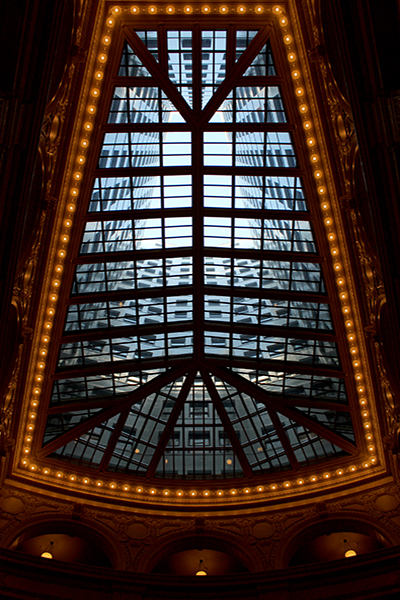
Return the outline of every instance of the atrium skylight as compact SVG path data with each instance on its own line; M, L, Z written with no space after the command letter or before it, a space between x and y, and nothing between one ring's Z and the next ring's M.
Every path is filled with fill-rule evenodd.
M206 27L124 27L124 41L110 58L105 74L106 90L96 117L97 139L87 164L79 218L81 225L75 232L77 251L65 280L57 354L53 360L51 400L48 404L41 456L106 474L173 480L250 479L268 474L301 469L357 452L344 369L344 345L338 344L338 312L331 309L336 300L329 291L326 249L304 157L303 132L298 130L286 75L279 66L267 27L248 30L235 25L219 29Z

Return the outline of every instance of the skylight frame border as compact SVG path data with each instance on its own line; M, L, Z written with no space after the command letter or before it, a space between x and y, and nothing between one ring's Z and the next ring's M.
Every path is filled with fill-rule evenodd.
M35 427L35 420L37 412L38 402L41 392L40 385L42 381L37 378L43 376L44 367L40 366L43 362L47 354L48 338L48 329L51 329L52 318L54 314L57 301L57 293L59 288L60 282L59 272L57 270L58 266L62 265L60 258L64 259L65 255L61 256L60 252L64 251L64 247L55 247L56 240L54 240L52 252L52 259L50 262L50 267L47 272L46 283L48 292L45 298L47 301L42 304L41 311L41 322L45 330L37 330L35 340L35 350L37 358L37 363L32 362L33 367L30 371L30 380L28 388L28 397L31 401L25 412L25 417L27 417L27 436L31 435L29 427L31 426ZM353 323L347 325L351 319L346 318L345 327L348 327L349 336L355 335L358 342L359 356L360 354L362 364L367 365L365 348L362 342L360 320L356 309L355 294L354 290L351 285L350 267L346 252L344 250L344 237L342 228L340 227L335 233L339 239L338 245L339 251L343 257L343 271L346 275L339 278L344 279L344 284L337 284L342 288L347 283L347 290L339 292L342 294L346 294L345 303L341 304L344 308L349 307L353 317ZM335 199L334 187L330 175L327 158L327 153L324 145L322 131L317 118L317 109L315 100L313 100L313 95L306 66L305 53L302 46L302 39L297 28L295 34L297 48L301 48L303 76L307 79L306 88L306 94L311 100L313 107L315 128L317 132L318 145L324 162L325 175L327 178L327 186L329 189L329 196L332 202L332 209L334 216L340 225L340 218L337 201ZM70 188L67 176L66 185L64 188L63 199L61 204L62 208L59 212L57 217L58 229L61 230L61 226L72 220L74 209L73 202L77 195L72 191L78 189L75 187ZM363 373L359 371L355 373L356 381L362 382L364 378L365 383L359 383L358 387L359 401L364 412L368 401L367 399L372 396L372 387L368 372L364 366ZM18 457L17 470L18 474L23 474L26 469L30 469L30 477L35 477L39 468L29 459L24 458L24 451L20 444ZM267 12L272 12L280 20L286 20L286 22L281 24L282 27L288 27L288 19L285 12L287 6L286 2L276 5L268 2ZM376 440L377 450L379 457L375 459L376 467L369 465L369 471L371 474L381 472L384 465L382 450ZM115 5L108 4L112 6L111 11L107 16L108 26L113 27L118 16ZM328 213L327 201L322 199L322 209L324 213L326 227L331 229L331 223L326 221L332 218ZM293 2L289 2L290 11L293 16L293 28L297 26L295 6ZM356 472L360 467L354 466L354 468L350 467L353 482L357 480ZM77 127L72 147L78 143L78 133L81 127ZM94 67L95 55L93 50L92 52L89 70ZM81 109L78 118L78 124L83 121L83 115L84 111L81 103ZM69 171L71 174L72 166L76 160L72 152L70 163ZM373 402L371 402L370 410L372 410L374 423L376 420L376 414L374 410ZM228 12L233 12L235 6L231 2L228 8ZM99 18L97 32L94 39L99 38L100 19ZM67 212L63 215L63 207L67 202ZM99 13L105 8L104 4L99 5ZM71 189L72 197L67 194L67 188ZM353 339L348 339L353 348L354 348ZM148 3L136 3L139 5L148 6ZM84 93L88 93L88 86L86 84ZM61 236L67 236L70 234L61 232ZM364 425L369 423L364 417ZM129 6L125 6L124 2L124 8L129 11ZM217 13L218 9L216 6L213 12ZM150 493L152 496L155 492L150 489ZM69 242L61 240L64 245ZM357 380L357 375L361 375L361 378ZM50 323L50 327L46 328L47 323ZM38 480L44 480L41 475ZM287 487L285 483L286 489L292 485L290 483ZM332 251L336 246L331 245ZM56 477L53 481L60 481ZM44 473L45 469L43 471L44 475L49 475L48 473ZM365 479L365 471L363 471L363 476ZM200 16L200 11L195 14ZM47 476L44 481L49 481ZM92 123L89 119L86 123ZM66 229L70 230L70 224ZM354 328L354 334L350 331ZM30 449L26 454L30 455ZM197 493L191 494L196 497ZM267 3L263 3L265 8ZM92 130L92 125L88 130ZM28 411L31 416L28 417ZM24 460L28 462L25 465ZM83 481L84 485L88 484ZM114 21L111 26L111 21ZM381 465L380 470L378 465Z

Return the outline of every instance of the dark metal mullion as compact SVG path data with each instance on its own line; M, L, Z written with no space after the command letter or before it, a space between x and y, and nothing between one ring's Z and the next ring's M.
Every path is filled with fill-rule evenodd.
M116 396L110 395L105 396L100 399L94 400L89 400L87 395L85 400L68 403L67 402L63 403L53 404L49 407L47 411L47 415L57 414L64 413L73 412L77 410L81 410L101 408L108 408L115 404L117 398L118 401L123 400L128 396L125 394L121 394Z
M168 67L167 38L165 26L160 24L157 28L158 56L159 63L162 71L168 75Z
M190 125L184 122L153 122L151 123L108 123L100 127L101 131L105 133L139 133L141 132L148 133L150 128L152 132L164 131L169 132L190 131ZM292 130L293 126L289 125L286 127L281 126L277 129L278 124L270 124L271 127L275 127L271 131L285 131ZM103 169L103 171L107 171L108 167L98 167L98 170ZM154 85L157 85L156 81Z
M202 93L202 38L201 31L197 23L193 28L192 35L192 87L193 109L196 121L197 122L201 113Z
M185 296L193 291L192 287L184 286L169 287L158 287L134 289L133 290L113 291L89 295L83 295L69 298L66 304L69 305L76 305L96 303L100 302L130 300L142 298L148 298L150 290L152 297L164 297L170 295L172 291L174 296Z
M255 259L277 261L291 261L309 263L324 263L324 259L319 255L312 253L282 251L266 250L264 251L248 249L242 250L236 250L233 255L232 250L224 248L205 247L204 252L205 256L210 256L214 258L217 253L218 258L222 258L235 256L235 258L244 259L250 258L254 260Z
M278 364L276 360L271 359L259 360L254 358L250 359L242 357L234 356L229 364L229 368L244 369L253 371L256 367L265 371L280 372L286 371L289 374L304 374L311 375L315 374L319 376L330 377L338 380L344 379L345 373L339 368L331 368L324 366L316 368L315 366L309 364L289 362ZM212 356L211 364L221 369L226 369L226 359L217 355ZM53 376L53 380L61 377ZM77 373L83 373L80 369ZM97 368L94 372L97 374ZM125 369L119 369L122 371Z
M189 365L183 365L183 366L165 373L142 386L116 405L110 407L91 417L70 430L58 438L46 444L39 453L40 458L46 456L73 440L78 436L93 428L133 405L141 401L148 395L155 392L169 383L182 376L188 371Z
M290 441L286 433L278 416L275 411L269 409L268 413L275 428L277 434L287 455L292 468L296 470L300 470L300 466L293 449L290 443Z
M115 327L101 329L85 330L81 332L74 332L60 339L60 343L71 343L75 342L107 339L112 340L119 337L125 337L129 335L146 335L159 332L182 332L187 331L188 325L183 322L177 324L173 323L169 325L165 325L155 324L139 326L138 325Z
M288 300L300 302L308 302L328 304L331 302L331 299L320 295L306 292L294 292L283 290L272 290L268 288L249 288L245 286L238 286L233 288L235 297L247 298L249 295L249 289L251 289L251 297L256 298L274 300ZM228 286L209 285L204 286L209 294L224 296L230 296L232 292L232 288Z
M303 331L298 329L289 330L286 328L282 328L264 325L246 325L236 324L235 329L236 329L235 333L253 335L263 335L271 337L273 336L282 337L287 339L292 338L297 339L333 342L337 342L338 338L332 334L325 334L314 329L310 331L308 329ZM231 329L230 325L216 321L207 321L207 329L229 334Z
M117 443L125 422L129 414L129 408L122 412L121 412L120 416L108 443L107 447L104 453L101 461L99 467L99 471L102 472L106 471Z
M159 249L154 250L120 251L111 253L96 253L92 255L84 254L78 256L72 260L72 264L87 264L107 262L122 262L126 260L134 260L155 259L159 258ZM169 249L163 254L167 257L179 257L179 258L191 256L192 254L190 249L185 247L186 248L176 247L178 248ZM303 260L303 262L322 262L322 258L318 257L308 261ZM297 261L301 263L301 258ZM81 296L76 293L76 297ZM317 255L311 255L315 257Z
M288 132L294 130L294 126L289 123L255 123L241 122L237 123L233 122L226 122L222 123L210 122L205 125L204 130L207 131L219 131L223 132L228 131L236 131L248 133L259 132ZM115 131L116 127L110 125L107 131ZM288 167L280 167L284 169ZM290 168L296 168L295 166Z
M151 175L155 176L167 173L171 175L184 175L191 174L191 166L178 166L165 168L153 166L144 166L142 167L131 167L122 169L117 167L101 168L93 170L93 175L95 178L102 177L120 177L122 173L125 176L147 176ZM295 167L252 167L241 166L229 168L229 172L235 175L256 175L269 174L273 176L292 177L298 175L303 176L304 172ZM222 175L227 175L227 166L212 166L208 165L205 170L207 174ZM190 131L188 128L180 131Z
M193 179L192 183L193 197L193 284L195 292L193 299L194 343L194 351L197 358L202 358L204 351L204 336L203 332L204 316L204 272L203 231L204 227L203 220L203 154L202 150L203 142L203 135L201 130L197 128L193 132L193 138L192 142L193 152Z
M312 216L308 213L303 211L296 213L289 211L285 211L277 209L236 208L223 208L207 207L204 213L208 216L220 216L224 217L229 216L235 216L246 217L250 220L259 220L263 221L263 219L286 220L294 221L301 220L305 220L311 223L311 222L315 220L315 216ZM157 212L153 210L151 214L155 214ZM104 218L108 218L108 215L104 215Z
M167 443L172 434L180 414L183 409L184 411L184 404L191 387L195 378L196 373L196 369L192 369L187 375L169 418L166 424L149 465L146 476L146 478L150 479L154 477L158 464L161 459ZM184 448L183 450L183 457L184 455ZM184 433L184 427L183 429L183 435Z
M235 64L236 60L236 27L231 23L230 23L227 30L226 58L226 72L229 73L233 68Z
M246 477L250 479L253 478L253 473L244 451L238 439L233 426L224 408L223 403L213 382L212 379L207 371L202 369L201 371L203 379L207 387L208 391L218 415L232 445L232 448L238 459L244 473ZM225 441L224 443L224 450L225 448Z

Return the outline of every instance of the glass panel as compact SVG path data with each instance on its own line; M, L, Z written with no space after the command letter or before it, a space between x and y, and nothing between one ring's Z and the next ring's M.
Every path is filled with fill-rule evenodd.
M158 42L157 31L145 30L146 31L137 30L136 33L145 45L155 60L158 62Z
M180 379L150 395L140 402L132 406L114 450L107 471L145 473L151 461L160 438L179 394L184 380Z
M226 52L227 32L223 30L213 31L202 31L202 108L206 105L218 87L226 77Z
M66 433L81 423L93 416L101 410L101 408L87 409L77 410L66 413L54 414L48 416L46 424L43 443L44 445Z
M215 384L223 403L224 408L234 428L238 433L238 437L250 466L256 471L281 470L290 469L291 465L279 437L271 420L270 414L264 405L256 402L253 398L214 377Z
M118 414L108 420L80 435L66 445L56 450L50 457L61 458L75 464L85 464L90 467L99 467L104 454L120 415Z
M139 58L134 52L127 42L125 42L118 73L118 76L141 77L149 77L150 74Z
M258 30L240 30L236 32L236 61L240 60L239 59L250 43L254 38L258 32Z
M191 108L193 108L193 74L192 51L192 31L167 31L168 68L168 75L170 80L175 84L182 95Z
M320 293L325 291L320 265L316 263L292 263L288 261L263 261L247 258L235 259L215 257L204 257L204 284L209 285L248 287L253 288L263 288L273 290L287 290Z
M348 404L344 380L339 378L330 377L303 373L287 373L280 371L268 371L260 369L247 369L234 367L233 371L237 373L241 376L264 389L269 393L299 397L299 399L308 398L315 400L327 401Z
M81 249L82 254L124 252L135 250L143 250L158 249L163 247L170 248L178 248L192 245L192 217L177 217L175 218L138 220L110 221L104 221L90 222L86 224Z
M247 86L245 87L237 87L230 93L213 116L210 122L223 123L286 123L286 117L279 86Z
M291 135L287 132L236 132L230 135L232 140L236 146L236 150L235 165L239 166L254 167L264 167L293 168L297 166L294 150L291 140Z
M246 325L280 327L286 328L290 327L312 329L332 330L332 323L329 312L329 307L325 304L293 302L280 300L280 301L267 299L245 298L205 295L205 321L221 321L233 324L238 323Z
M300 407L297 409L306 414L310 418L322 424L342 437L353 442L355 441L355 436L352 423L351 415L347 412L338 411L305 407Z
M79 401L90 401L97 402L104 398L108 398L122 394L129 394L166 370L162 368L146 371L134 371L82 376L56 380L53 385L53 389L51 399L51 404L54 405Z
M172 434L168 441L156 472L156 476L177 479L203 479L233 477L242 477L243 473L230 441L222 425L207 389L199 374L190 390Z
M297 424L281 414L277 414L283 426L285 432L294 451L294 453L300 465L308 465L313 464L317 461L330 458L334 456L342 456L347 453L330 442L320 437L311 430L307 429L302 425Z
M269 42L268 42L254 60L244 74L246 76L275 76L276 74L275 68L273 60L272 53Z
M229 335L223 332L209 330L205 332L205 352L209 355L233 356L261 360L288 361L313 365L325 365L338 368L339 364L337 345L333 342L308 339L301 339L278 337L270 337L259 335L255 332L239 333L234 332Z

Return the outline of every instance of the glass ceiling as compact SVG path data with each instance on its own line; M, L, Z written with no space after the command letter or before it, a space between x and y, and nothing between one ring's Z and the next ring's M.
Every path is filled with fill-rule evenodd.
M199 480L254 477L261 474L302 468L325 460L356 452L352 422L331 307L324 280L323 261L316 239L314 221L293 136L294 125L287 110L282 83L265 30L171 30L160 26L158 30L127 31L122 56L110 77L108 114L101 128L98 154L93 159L91 190L84 219L79 253L73 262L72 285L65 301L65 325L61 336L41 454L108 473L157 478Z

